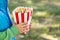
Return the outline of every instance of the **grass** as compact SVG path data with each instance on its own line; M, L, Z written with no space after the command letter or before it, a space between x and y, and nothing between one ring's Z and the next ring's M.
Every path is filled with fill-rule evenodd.
M31 1L32 1L31 4L28 4L29 0L26 1L26 0L13 0L9 2L9 9L10 9L10 13L12 13L12 12L16 7L18 7L18 6L27 6L27 7L33 7L34 8L34 12L33 12L32 27L30 31L27 35L24 35L25 37L22 38L21 37L18 37L18 40L50 40L40 36L42 34L52 35L55 38L56 37L56 38L60 38L60 25L56 27L53 26L54 27L46 26L46 24L44 22L49 20L45 20L45 18L50 18L52 15L49 14L50 11L48 11L48 13L47 12L48 9L50 9L50 5L48 9L46 8L47 5L46 5L43 3L45 5L41 6L41 5L38 5L39 2L41 3L41 1L40 0L30 0ZM60 19L55 17L58 16L60 14L58 13L58 15L55 16L53 16L53 18L56 18L56 19L54 19L55 21L54 22L55 24L60 24ZM41 27L41 24L45 26ZM53 10L53 7L51 11L55 11ZM34 8L35 6L36 8ZM44 13L46 13L45 15ZM43 22L43 24L41 22ZM43 12L43 15L42 15ZM56 10L56 8L55 9ZM56 20L56 19L58 19ZM41 21L39 22L39 21ZM49 23L51 23L49 22ZM53 23L52 24L53 25ZM47 25L49 25L47 24ZM38 28L38 27L40 27ZM55 1L56 2L56 1ZM47 10L46 10L47 9ZM59 12L59 11L58 11ZM53 14L54 14L54 13ZM40 15L41 14L41 15ZM51 18L52 19L52 18ZM44 24L45 24L45 25ZM47 36L46 36L47 37Z

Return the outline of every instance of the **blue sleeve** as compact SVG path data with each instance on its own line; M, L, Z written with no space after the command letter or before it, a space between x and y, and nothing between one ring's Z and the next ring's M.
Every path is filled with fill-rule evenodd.
M3 31L12 26L12 21L10 19L7 8L8 8L8 0L1 0L0 3L0 31Z

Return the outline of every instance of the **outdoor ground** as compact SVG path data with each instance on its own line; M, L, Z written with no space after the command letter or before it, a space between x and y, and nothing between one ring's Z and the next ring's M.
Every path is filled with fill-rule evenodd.
M17 36L17 40L60 40L60 0L9 0L9 6L11 15L12 13L12 12L15 8L19 6L32 7L33 9L33 13L32 24L30 32L26 35L19 35Z

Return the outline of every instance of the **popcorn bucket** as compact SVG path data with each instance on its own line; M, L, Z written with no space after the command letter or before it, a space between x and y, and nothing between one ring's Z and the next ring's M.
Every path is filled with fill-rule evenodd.
M26 23L29 25L30 25L32 19L32 15L33 9L28 7L18 7L14 10L13 11L14 22L17 24Z

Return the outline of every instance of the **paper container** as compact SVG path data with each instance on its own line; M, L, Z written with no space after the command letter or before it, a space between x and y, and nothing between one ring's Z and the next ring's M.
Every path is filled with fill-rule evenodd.
M13 9L13 13L14 21L16 24L27 23L29 25L30 25L32 18L33 9L28 7L17 7L14 11Z

